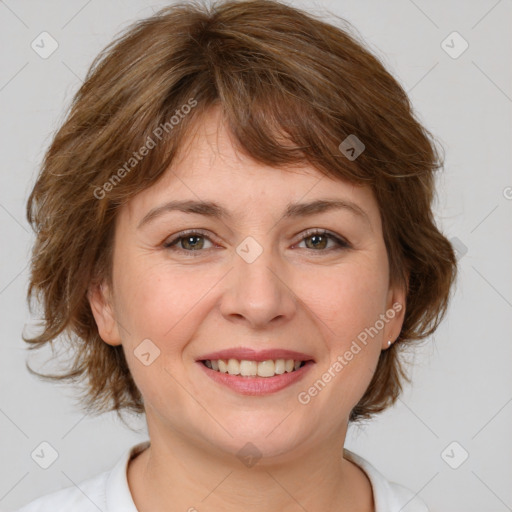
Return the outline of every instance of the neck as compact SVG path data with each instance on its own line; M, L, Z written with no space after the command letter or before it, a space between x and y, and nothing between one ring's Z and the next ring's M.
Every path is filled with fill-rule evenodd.
M371 485L365 473L357 466L343 457L344 433L341 439L330 439L313 447L302 447L292 454L260 458L255 465L255 458L227 456L209 445L200 445L177 435L160 435L153 431L150 447L133 459L128 466L128 482L136 507L140 512L157 511L185 511L196 512L205 510L229 512L243 510L249 512L296 512L300 510L348 512L374 512L374 507Z

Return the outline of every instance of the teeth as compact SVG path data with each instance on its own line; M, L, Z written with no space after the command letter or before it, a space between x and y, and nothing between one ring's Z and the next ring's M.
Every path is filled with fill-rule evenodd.
M254 361L242 360L239 364L239 373L244 376L254 376L258 375L258 366L259 366L258 362ZM235 362L238 363L238 361ZM236 360L231 360L234 361Z
M281 374L285 373L286 366L285 361L284 359L279 359L275 361L274 368L275 374Z
M227 373L231 374L232 375L236 375L240 373L240 367L239 362L233 359L229 359L227 365Z
M275 375L275 364L273 360L269 360L265 361L259 362L257 366L258 376L263 377L270 377Z
M227 373L231 375L239 375L249 377L271 377L285 373L295 371L301 367L303 361L295 361L292 359L286 359L268 360L259 362L247 360L238 360L234 359L224 360L220 359L218 360L206 360L204 363L207 367L222 373Z

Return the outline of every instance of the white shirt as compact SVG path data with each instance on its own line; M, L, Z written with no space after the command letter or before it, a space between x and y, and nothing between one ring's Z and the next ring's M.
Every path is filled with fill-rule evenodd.
M72 486L47 494L32 501L17 511L19 512L138 512L133 500L128 484L127 475L127 470L130 459L134 457L149 446L149 440L134 446L127 450L112 469L82 482L77 487ZM367 474L372 486L376 512L428 512L426 505L410 490L394 482L390 482L367 461L349 450L344 449L344 457L358 465Z

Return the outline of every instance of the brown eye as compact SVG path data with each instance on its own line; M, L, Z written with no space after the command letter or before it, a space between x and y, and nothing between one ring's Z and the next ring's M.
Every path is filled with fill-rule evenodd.
M315 234L305 238L306 241L306 246L308 246L308 248L315 249L324 249L327 247L329 239L326 235ZM311 244L307 243L308 240L310 240Z
M304 241L306 245L306 248L314 251L325 252L326 248L328 250L345 249L351 247L348 243L340 238L326 231L315 231L306 233L301 242ZM329 241L333 242L335 246L328 247Z
M171 239L162 244L164 248L184 252L200 252L204 249L208 249L211 247L205 247L205 241L211 242L209 237L200 232L194 231L190 231L188 232L183 232L179 233Z
M178 243L181 239L181 248L184 248L186 250L198 250L203 248L204 244L204 238L199 235L188 235L188 236L178 238Z

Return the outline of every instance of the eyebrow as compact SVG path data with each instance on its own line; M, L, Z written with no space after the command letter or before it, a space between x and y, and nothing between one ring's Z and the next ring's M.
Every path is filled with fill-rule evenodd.
M180 211L186 213L198 214L227 221L232 221L234 217L230 212L220 205L214 202L208 201L184 200L173 200L154 208L147 213L140 222L137 227L138 229L165 213L172 211ZM279 220L280 221L291 218L304 217L329 211L342 209L346 210L363 219L371 226L369 218L366 212L357 204L349 201L337 199L333 200L324 199L305 203L289 203L285 211Z

